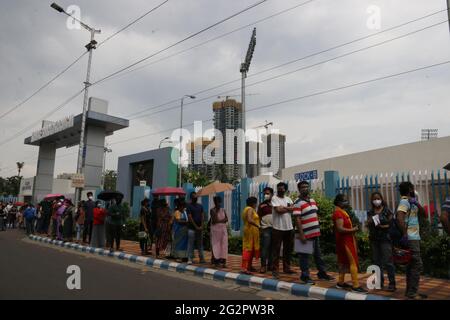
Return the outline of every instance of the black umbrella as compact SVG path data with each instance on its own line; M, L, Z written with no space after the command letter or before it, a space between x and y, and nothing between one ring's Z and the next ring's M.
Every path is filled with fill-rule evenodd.
M115 191L103 191L96 197L101 200L108 201L112 199L121 200L125 197L124 196L121 192Z
M445 166L444 165L444 169L449 170L450 172L450 163Z

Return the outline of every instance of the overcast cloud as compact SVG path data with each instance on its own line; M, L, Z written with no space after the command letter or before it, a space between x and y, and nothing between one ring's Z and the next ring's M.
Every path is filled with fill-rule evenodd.
M257 44L249 75L247 105L249 109L325 90L450 60L450 41L448 24L442 24L404 38L274 80L251 86L255 82L325 60L444 21L448 16L443 12L401 28L256 76L251 75L267 68L376 32L367 28L368 6L375 5L381 7L381 30L445 9L446 0L317 0L278 16L149 66L92 87L89 95L109 100L109 114L126 117L136 112L239 78L239 65L245 54L253 26L257 26ZM420 140L420 128L438 128L440 137L450 135L448 99L449 95L450 64L427 70L251 112L247 116L247 127L260 126L266 120L274 122L275 128L287 135L287 166L355 152ZM33 0L0 0L0 115L25 98L82 54L90 35L84 30L70 30L66 28L66 18L49 7L51 1ZM161 49L257 1L253 0L170 0L167 4L106 43L94 52L92 76L95 81L137 60ZM15 161L25 161L24 177L34 176L38 148L24 145L22 140L34 130L16 136L19 131L40 118L82 88L87 60L87 55L78 64L34 98L14 112L0 120L1 140L15 137L1 147L0 176L15 174ZM157 148L160 140L169 135L168 131L123 143L117 142L174 127L179 123L179 109L174 109L131 121L130 127L106 139L113 151L107 158L107 169L116 169L118 156ZM82 20L102 30L102 34L97 36L99 42L163 0L93 1L57 0L65 8L73 4L80 6ZM270 0L260 6L143 63L147 64L305 1L301 0ZM212 118L212 103L214 98L185 106L185 124ZM76 148L58 150L55 174L76 171ZM52 115L48 120L56 120L66 115L80 113L82 109L82 94L66 106ZM238 82L198 95L198 99L240 87ZM147 114L173 107L176 103L151 110ZM210 128L212 124L208 122L203 127ZM238 90L228 94L240 94Z

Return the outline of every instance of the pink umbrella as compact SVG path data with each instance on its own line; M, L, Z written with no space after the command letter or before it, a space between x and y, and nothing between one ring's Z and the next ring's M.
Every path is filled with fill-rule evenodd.
M153 191L153 195L164 196L173 196L171 195L185 196L186 194L186 193L182 188L174 187L161 187L163 188L158 188Z
M51 200L64 198L64 195L60 194L49 194L44 197L44 200L50 201Z

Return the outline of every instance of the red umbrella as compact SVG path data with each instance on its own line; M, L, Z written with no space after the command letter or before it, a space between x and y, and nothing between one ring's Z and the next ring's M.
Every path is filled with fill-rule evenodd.
M64 198L64 195L60 194L49 194L44 197L44 200L50 201L51 200Z
M163 188L158 188L153 191L153 195L164 196L173 196L171 195L185 196L186 194L186 193L182 188L174 187L161 187Z

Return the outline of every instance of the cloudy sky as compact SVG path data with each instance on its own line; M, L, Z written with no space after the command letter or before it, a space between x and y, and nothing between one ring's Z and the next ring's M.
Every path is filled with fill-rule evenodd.
M133 118L136 112L146 110L141 117L130 121L130 127L106 139L113 151L107 158L107 168L115 170L119 156L157 148L160 140L172 133L165 130L178 126L179 119L178 103L164 104L187 94L197 93L240 78L239 66L246 52L252 28L257 26L257 44L248 79L247 109L257 109L247 114L247 127L259 126L267 120L274 122L275 128L287 135L287 166L355 152L420 140L420 128L437 128L440 136L450 135L448 102L449 96L450 63L393 78L258 109L275 103L443 62L450 60L450 37L446 12L435 13L446 8L446 0L316 0L299 7L305 0L269 0L257 7L137 65L138 70L115 77L91 87L90 95L110 101L109 114ZM50 1L36 0L0 0L0 115L17 105L82 54L90 36L86 30L72 30L66 27L66 17L50 8ZM94 82L142 58L150 55L258 1L254 0L169 0L166 4L102 45L94 53L92 76ZM23 141L38 125L24 133L19 133L57 107L82 88L88 59L86 55L75 66L29 101L0 120L0 175L7 176L16 173L15 161L26 162L23 174L27 177L35 175L38 148L24 145ZM81 9L81 20L103 31L97 38L100 42L164 0L81 0L57 0L64 9L75 4ZM211 120L214 95L238 95L240 83L236 82L197 95L198 102L185 106L185 126L196 120ZM76 148L57 150L56 173L76 171ZM262 71L434 13L429 17L351 44L265 72ZM82 109L82 94L51 115L47 120L57 120L67 115L80 113ZM380 30L374 30L367 22L372 14L366 12L371 5L380 8ZM376 44L380 45L324 63L320 63ZM206 122L203 127L210 128L212 122ZM277 79L259 82L280 75ZM284 13L268 18L285 9Z

